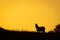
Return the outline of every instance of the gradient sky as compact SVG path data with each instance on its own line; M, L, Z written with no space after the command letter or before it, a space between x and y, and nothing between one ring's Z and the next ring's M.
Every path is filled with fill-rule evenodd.
M60 23L60 0L0 0L0 26L6 29L13 30L18 30L22 31L20 30L29 31L36 31L34 23L35 24L36 23L40 26L45 26L46 28L46 32L47 32L54 29L56 25Z

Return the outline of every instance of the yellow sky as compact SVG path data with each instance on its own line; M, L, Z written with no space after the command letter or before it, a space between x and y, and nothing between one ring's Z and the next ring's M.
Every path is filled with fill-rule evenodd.
M40 26L45 26L46 28L46 32L52 30L55 26L55 25L60 23L60 0L0 0L0 26L6 29L13 30L20 30L24 29L22 30L32 31L36 31L34 24L36 23Z

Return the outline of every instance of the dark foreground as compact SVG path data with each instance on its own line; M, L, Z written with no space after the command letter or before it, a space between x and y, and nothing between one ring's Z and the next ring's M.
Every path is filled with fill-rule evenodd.
M0 40L2 39L7 40L16 40L14 39L19 40L60 40L60 33L45 33L33 32L24 32L14 31L10 31L2 29L0 29Z

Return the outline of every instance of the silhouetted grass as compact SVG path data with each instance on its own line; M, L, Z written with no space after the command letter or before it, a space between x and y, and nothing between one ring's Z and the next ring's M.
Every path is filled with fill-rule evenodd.
M56 39L57 40L59 38L60 40L60 34L59 33L49 32L51 33L46 33L34 32L22 31L14 31L6 30L2 28L0 28L0 39L8 39L8 38L12 40L13 39L18 39L16 40L20 39L24 40L22 39L27 40L46 40L44 39L48 40L52 40ZM59 36L59 37L58 38L58 36Z
M45 28L43 27L39 27L37 24L37 29L38 27L37 32L32 31L28 32L30 31L20 31L8 30L4 29L0 27L0 39L2 39L7 40L5 39L10 40L8 39L12 40L16 40L14 39L19 40L60 40L60 24L56 25L56 28L53 30L55 31L50 31L47 33L45 32ZM41 33L41 31L42 31L42 32Z

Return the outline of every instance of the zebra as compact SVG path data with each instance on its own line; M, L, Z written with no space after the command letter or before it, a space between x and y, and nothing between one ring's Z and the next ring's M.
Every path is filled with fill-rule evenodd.
M38 24L35 24L35 27L38 33L39 32L45 33L45 27L43 26L39 27Z

